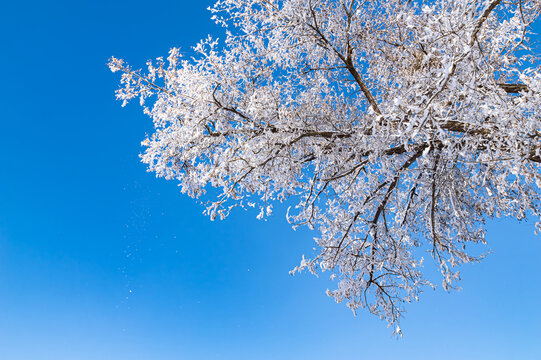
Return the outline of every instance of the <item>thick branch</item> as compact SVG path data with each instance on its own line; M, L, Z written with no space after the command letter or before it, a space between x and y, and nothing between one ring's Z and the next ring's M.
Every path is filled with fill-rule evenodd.
M482 26L489 16L490 14L496 7L501 1L502 0L495 0L489 5L480 18L472 34L471 43L470 41L470 46L473 46L474 43L480 30L481 30Z
M524 91L528 91L529 89L527 85L523 84L512 84L498 83L497 85L505 91L510 94L517 94Z

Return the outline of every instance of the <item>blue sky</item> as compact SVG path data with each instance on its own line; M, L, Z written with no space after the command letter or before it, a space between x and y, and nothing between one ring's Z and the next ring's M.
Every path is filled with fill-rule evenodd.
M0 36L2 41L0 103L0 288L0 360L44 359L120 359L140 360L201 359L355 359L376 357L386 359L541 359L541 323L539 266L540 238L533 235L533 222L493 221L489 227L489 241L494 252L482 263L463 268L462 292L447 294L441 290L425 292L419 303L410 305L402 325L406 337L397 341L383 322L362 311L356 318L345 306L331 301L324 293L329 281L306 275L291 277L288 273L312 247L312 233L291 230L278 210L268 222L257 221L254 213L236 212L224 222L212 222L201 214L202 206L181 194L175 183L154 178L137 159L145 133L152 132L152 124L136 103L123 108L113 99L119 78L105 67L109 56L121 57L138 67L147 59L165 55L171 46L186 49L216 29L205 9L211 1L175 1L55 2L3 2L0 13Z

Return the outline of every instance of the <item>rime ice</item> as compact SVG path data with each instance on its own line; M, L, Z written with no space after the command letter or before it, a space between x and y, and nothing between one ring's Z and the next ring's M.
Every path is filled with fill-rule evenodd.
M458 278L457 266L483 258L465 251L471 243L485 243L485 220L492 217L540 217L541 151L541 74L538 61L528 48L528 33L541 8L539 1L478 1L454 0L417 2L397 0L362 2L355 0L219 0L211 10L216 22L226 27L227 36L223 44L209 37L194 48L196 56L183 61L177 48L172 49L166 61L149 62L146 74L132 69L121 60L111 59L110 70L122 72L122 86L116 96L125 103L137 97L155 123L155 132L142 143L147 148L141 159L156 175L178 181L187 195L200 198L209 185L222 190L219 196L209 202L206 211L211 218L225 218L235 206L258 206L260 219L271 214L273 201L293 202L287 216L294 227L305 225L316 232L317 253L310 259L303 259L295 271L330 272L338 287L327 294L355 311L362 307L388 321L400 333L399 321L405 303L416 301L424 286L431 285L422 274L423 259L417 248L426 250L442 272L444 289L450 289Z

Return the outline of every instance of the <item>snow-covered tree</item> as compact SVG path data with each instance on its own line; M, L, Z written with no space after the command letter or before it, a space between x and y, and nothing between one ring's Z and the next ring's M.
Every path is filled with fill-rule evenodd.
M317 251L292 271L329 272L338 285L327 294L352 309L364 308L397 326L405 303L415 300L425 286L433 286L422 273L423 255L427 252L442 272L444 289L451 289L458 276L457 266L482 259L479 243L485 244L485 220L495 217L541 218L541 67L528 42L531 26L541 12L541 0L220 0L210 9L216 22L226 29L223 43L210 37L194 47L194 56L184 61L180 50L172 48L167 59L148 63L146 73L131 68L118 58L110 59L110 70L123 72L117 97L125 103L137 97L155 123L155 133L142 142L146 149L141 160L159 176L179 181L183 192L198 199L209 187L220 188L219 195L208 202L206 214L224 219L235 206L258 208L258 218L269 216L276 201L291 204L286 217L294 227L304 225L316 231Z

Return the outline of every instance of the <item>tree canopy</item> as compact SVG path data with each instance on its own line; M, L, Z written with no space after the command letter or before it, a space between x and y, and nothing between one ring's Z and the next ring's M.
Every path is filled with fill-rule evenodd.
M209 36L194 47L194 55L186 60L179 49L171 49L167 58L148 62L146 71L134 70L121 59L111 58L110 70L123 72L117 96L124 104L137 97L154 122L156 131L143 141L142 161L158 176L180 182L182 192L199 199L211 186L220 189L217 196L207 201L206 213L213 219L226 217L234 207L253 207L259 210L258 219L270 215L276 201L289 203L287 218L293 227L306 226L315 231L316 252L305 258L293 271L328 272L338 285L327 294L352 309L365 308L397 327L405 304L416 300L425 286L435 286L422 273L425 252L440 269L445 290L452 288L459 277L457 266L482 259L486 220L494 217L541 218L541 67L529 44L531 26L541 12L540 0L439 0L435 1L375 0L219 0L210 10L216 23L225 27L225 40L221 42Z

